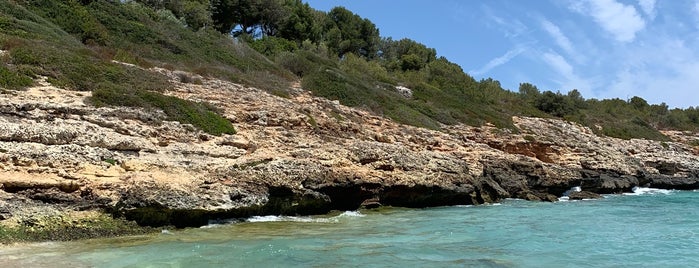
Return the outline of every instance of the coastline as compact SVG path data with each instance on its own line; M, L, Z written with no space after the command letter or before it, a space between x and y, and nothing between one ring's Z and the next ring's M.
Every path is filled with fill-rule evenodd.
M157 229L161 226L198 227L216 219L243 218L259 215L316 215L376 206L423 207L493 203L506 198L517 198L534 201L556 201L565 191L577 186L597 194L630 192L636 186L686 190L699 188L699 157L697 148L680 141L696 137L695 133L667 132L676 141L624 140L597 136L588 128L562 120L521 117L514 118L516 130L499 129L492 126L472 127L463 125L445 126L439 131L406 126L326 99L315 97L298 87L290 98L277 97L259 90L215 79L204 79L201 85L181 83L173 72L156 68L149 70L167 75L176 86L166 94L190 100L202 100L215 104L239 132L233 135L211 136L188 125L165 120L161 112L127 107L95 107L88 105L90 93L60 89L42 81L40 87L0 94L0 223L29 228L44 225L53 232L65 224L66 232L83 224L85 228L73 229L88 238ZM82 212L95 213L100 220L83 222L68 215ZM55 234L57 240L83 237Z

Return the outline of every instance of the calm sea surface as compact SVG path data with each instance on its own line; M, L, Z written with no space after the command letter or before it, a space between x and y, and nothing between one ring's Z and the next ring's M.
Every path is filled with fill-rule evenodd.
M255 217L246 222L211 225L203 228L163 232L157 235L60 243L44 243L0 248L0 266L5 267L699 267L699 191L669 191L639 189L634 195L609 195L600 200L568 201L549 203L509 200L493 205L447 207L423 209L384 208L377 210L338 213L319 217Z

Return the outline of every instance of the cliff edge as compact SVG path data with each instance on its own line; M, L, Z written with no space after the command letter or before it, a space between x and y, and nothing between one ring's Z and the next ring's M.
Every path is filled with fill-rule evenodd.
M554 119L514 117L516 130L499 129L492 126L472 127L463 125L445 126L439 131L398 124L384 118L322 98L315 97L297 86L289 98L278 97L260 90L220 80L201 78L202 84L183 84L172 71L155 68L150 70L167 75L175 87L164 93L184 99L212 103L235 127L238 134L215 136L204 133L189 125L171 121L160 111L122 107L96 107L89 105L90 93L57 88L44 81L37 87L0 94L0 222L6 226L27 225L44 218L87 213L108 214L150 226L202 226L214 220L269 214L320 214L335 210L353 210L362 207L389 206L420 207L497 202L503 198L554 201L572 187L601 194L627 192L638 186L674 189L699 189L699 152L686 141L699 141L697 133L666 132L675 141L625 140L597 136L589 129L577 124Z

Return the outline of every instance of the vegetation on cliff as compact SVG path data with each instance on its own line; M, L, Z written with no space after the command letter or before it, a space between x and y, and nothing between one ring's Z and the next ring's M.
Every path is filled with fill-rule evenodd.
M380 36L378 28L370 21L342 7L337 7L328 12L318 11L299 0L150 0L124 1L92 0L15 0L0 2L0 47L4 52L0 59L0 87L13 89L29 86L33 77L46 76L52 84L75 89L93 91L94 105L140 106L164 110L171 119L191 124L212 134L234 133L231 124L208 105L165 96L160 93L168 87L167 79L158 73L144 71L140 68L157 67L182 70L259 87L279 96L289 96L291 83L300 80L304 88L319 96L337 100L346 105L364 108L406 124L436 129L442 124L466 123L472 125L491 123L499 127L512 128L511 116L559 117L586 125L599 134L615 137L666 140L660 129L699 130L699 108L671 109L666 104L650 104L641 98L601 100L584 98L576 89L564 94L557 91L542 91L530 83L522 83L517 92L503 89L498 81L490 78L477 80L467 74L457 65L438 55L436 50L409 39L396 40Z

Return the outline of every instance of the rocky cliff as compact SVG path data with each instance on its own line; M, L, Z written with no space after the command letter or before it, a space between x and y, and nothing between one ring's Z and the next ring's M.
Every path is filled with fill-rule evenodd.
M234 135L210 136L191 126L165 120L166 116L158 111L119 107L96 107L89 105L90 93L60 89L40 80L40 86L21 91L7 91L0 95L0 220L5 224L24 224L34 218L82 212L100 211L152 226L173 225L180 227L205 225L212 220L264 214L315 214L383 205L417 207L495 202L504 198L554 201L571 187L580 186L584 190L597 193L627 192L636 186L679 189L699 189L699 158L697 149L686 144L699 140L695 133L667 132L677 142L660 142L644 140L623 140L596 136L591 130L576 124L554 119L515 117L516 130L505 130L492 127L446 126L440 132L397 124L384 118L328 100L314 97L297 87L290 98L277 97L260 90L218 80L204 79L202 84L180 84L176 74L163 69L152 69L170 76L174 86L167 94L190 100L208 102L221 109L224 116L233 122L238 132Z

